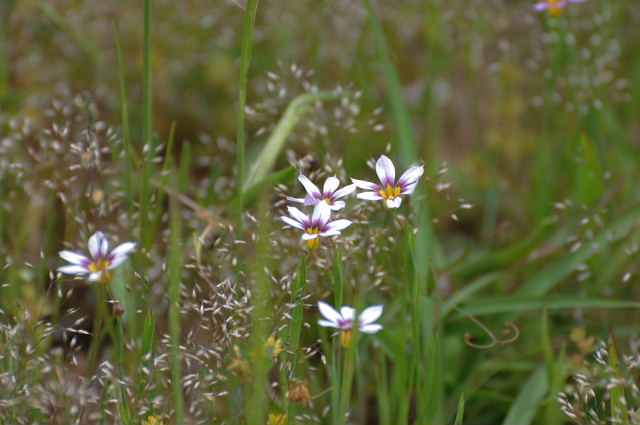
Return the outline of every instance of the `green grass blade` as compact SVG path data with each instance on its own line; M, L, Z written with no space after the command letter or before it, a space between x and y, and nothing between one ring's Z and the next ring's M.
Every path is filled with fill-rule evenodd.
M334 304L335 308L342 307L343 303L344 281L343 272L342 249L340 246L336 246L334 250L333 257L333 282Z
M456 413L456 416L454 421L454 425L462 425L464 416L465 400L464 394L463 392L460 396Z
M329 91L321 91L314 93L307 93L300 95L293 99L286 109L271 135L252 166L243 187L249 187L264 179L274 165L277 158L283 149L290 133L311 105L316 102L326 100L330 100L334 98L334 94Z
M118 61L118 69L120 96L120 101L122 133L124 148L126 166L125 171L125 191L127 195L127 204L129 213L129 217L133 217L134 211L134 195L133 172L134 152L131 140L128 106L128 94L125 73L125 68L119 35L115 21L112 21L113 29ZM130 233L133 233L134 222L130 223Z
M612 423L619 423L623 425L630 425L627 401L626 400L624 386L619 382L624 382L624 378L629 374L623 374L620 368L620 363L618 355L618 349L616 339L612 329L610 329L610 336L609 355L608 359L611 370L615 377L615 381L619 383L610 387L611 405L611 413Z
M236 152L237 156L237 177L236 190L240 199L239 206L244 205L242 200L245 180L245 169L246 165L245 154L246 136L245 119L248 76L251 59L255 19L259 0L248 0L246 6L245 17L243 27L241 47L241 61L240 68L237 128ZM241 224L243 214L238 215L239 224Z
M474 315L482 315L502 313L510 313L541 310L545 309L572 309L576 308L591 309L605 309L640 308L640 302L621 300L607 300L599 298L578 298L574 295L560 295L540 297L530 297L502 295L498 296L489 296L475 299L464 305L464 311L469 314Z
M181 312L180 290L182 265L181 224L180 208L177 199L172 196L170 204L170 229L168 270L169 326L171 343L170 362L172 381L172 390L173 406L175 410L175 423L179 424L184 423L184 402L182 389L181 354L180 348L181 336L181 321L180 310Z
M153 165L152 160L155 154L154 138L152 136L153 116L152 95L152 74L151 65L152 43L152 0L144 0L143 35L143 103L142 140L144 160L143 163L143 175L140 181L140 224L142 244L145 248L149 248L151 243L152 232L150 232L149 217L151 198L151 194L150 179L153 174L152 169Z
M370 0L364 0L367 15L367 19L377 53L379 63L384 81L387 87L394 121L397 144L394 144L398 149L401 164L405 167L419 160L419 155L416 146L410 115L404 97L402 84L393 64L391 58L387 41L380 23L371 5Z
M533 420L546 392L548 391L547 377L544 368L540 367L532 374L521 389L515 401L511 406L505 419L502 425L529 425Z

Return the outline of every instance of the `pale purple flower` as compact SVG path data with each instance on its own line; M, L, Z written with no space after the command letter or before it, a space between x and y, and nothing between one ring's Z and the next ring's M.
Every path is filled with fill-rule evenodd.
M391 160L382 154L376 163L376 172L380 180L380 184L373 183L351 178L352 182L359 188L367 191L356 194L359 199L371 200L375 201L379 200L383 200L388 208L399 208L402 201L402 196L409 195L413 193L418 182L424 171L424 165L415 165L406 170L396 182L395 177L395 168Z
M96 232L89 238L88 245L90 256L68 250L60 251L59 256L71 264L57 268L58 272L66 274L75 275L89 274L88 279L90 282L108 283L111 277L110 271L120 265L128 259L129 254L135 250L136 243L132 242L126 242L117 246L112 250L109 249L109 241L105 235L101 232Z
M286 216L282 216L281 220L287 224L303 231L302 239L310 249L314 249L318 248L321 237L328 237L339 236L343 230L352 224L352 221L344 219L336 220L329 222L331 211L330 207L324 202L320 202L314 208L311 219L299 209L289 206L288 210L291 217Z
M552 16L558 17L562 9L570 3L580 3L588 0L543 0L536 3L535 2L534 9L538 11L548 10Z
M298 179L304 187L307 193L304 198L299 198L287 197L287 200L300 203L310 206L314 206L323 201L324 201L330 206L331 210L337 211L345 207L345 202L338 199L348 195L354 192L357 187L353 184L346 186L338 190L340 183L336 176L328 177L325 181L322 191L304 175L300 174Z
M341 330L341 342L343 346L348 347L351 343L351 332L355 323L356 312L354 308L348 306L344 306L338 311L326 303L319 301L318 307L324 319L317 320L319 325L325 327L332 327ZM361 312L358 318L358 328L360 332L371 334L377 333L383 328L381 324L374 323L383 313L383 305L376 305L367 308Z

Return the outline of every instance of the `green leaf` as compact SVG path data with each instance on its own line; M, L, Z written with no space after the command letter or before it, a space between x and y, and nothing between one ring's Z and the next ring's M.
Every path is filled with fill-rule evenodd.
M577 308L590 309L608 309L631 308L640 308L640 302L620 300L606 300L598 298L580 298L573 296L548 296L542 297L504 296L490 296L476 299L464 305L464 311L469 314L474 315L484 315L502 313L509 313L531 311L546 309L573 309Z
M310 106L315 102L326 100L330 100L334 98L333 92L327 91L321 91L314 93L308 93L300 95L293 99L286 109L282 117L271 135L251 168L243 187L249 187L254 185L265 177L273 167L277 158L285 146L287 138L295 126L304 115Z
M454 420L454 425L462 425L463 421L465 404L465 400L464 393L461 393L456 413L455 422Z
M546 373L543 367L539 367L529 378L520 391L515 401L511 406L505 419L502 425L527 425L531 423L534 418L540 404L548 390L547 377Z

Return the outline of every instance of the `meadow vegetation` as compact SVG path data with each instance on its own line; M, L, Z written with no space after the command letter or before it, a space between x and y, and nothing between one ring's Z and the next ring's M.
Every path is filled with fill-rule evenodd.
M640 246L640 6L636 0L216 0L111 2L94 0L0 0L0 425L29 424L425 425L640 424L639 254Z

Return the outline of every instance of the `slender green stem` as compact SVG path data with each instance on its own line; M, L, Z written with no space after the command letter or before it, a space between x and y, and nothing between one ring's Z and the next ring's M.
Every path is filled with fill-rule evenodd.
M245 151L246 139L245 116L248 76L251 59L255 18L259 1L257 0L248 0L247 4L243 29L241 51L241 59L239 85L239 92L237 126L237 139L236 143L237 155L237 173L236 190L240 200L239 204L240 214L238 214L238 232L240 232L242 227L242 216L241 211L243 203L242 199L244 187L245 173Z
M169 280L168 284L169 298L169 323L171 344L170 361L172 384L173 399L175 412L175 423L180 424L184 423L184 401L182 389L181 356L180 346L181 338L181 320L180 285L182 265L181 226L180 207L177 199L172 196L170 204L170 216L169 261L168 266Z

